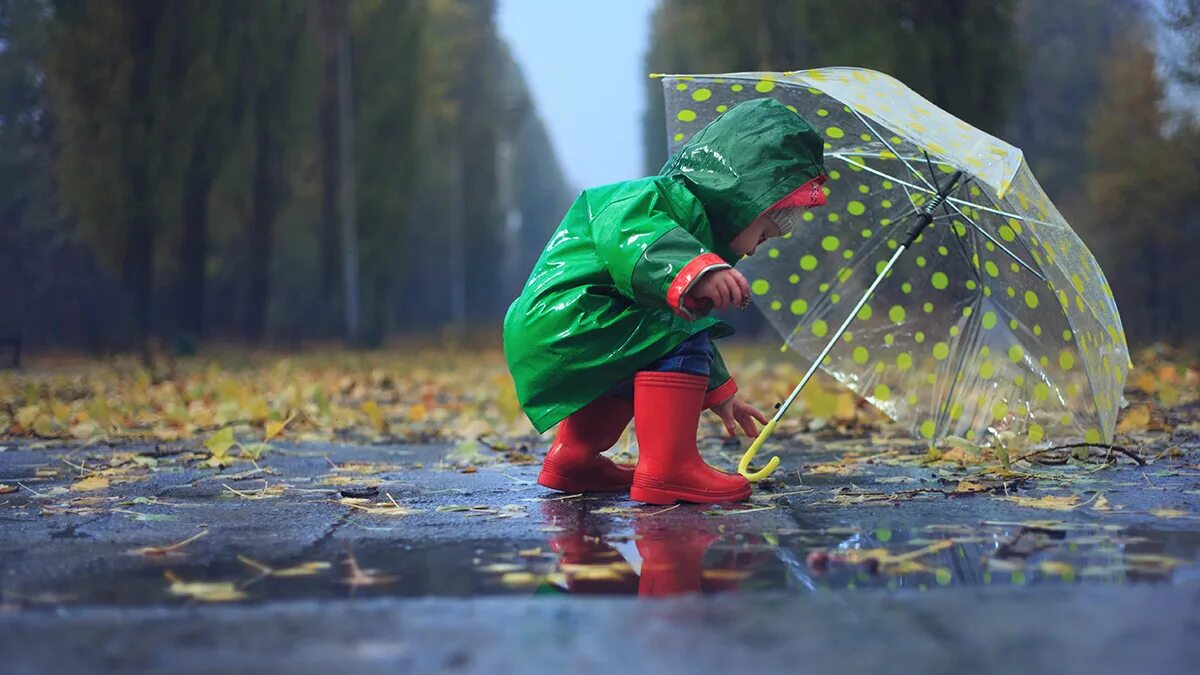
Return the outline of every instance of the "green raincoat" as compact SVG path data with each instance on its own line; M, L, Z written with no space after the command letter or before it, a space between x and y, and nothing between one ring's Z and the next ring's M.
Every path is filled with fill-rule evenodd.
M733 334L732 326L715 318L694 315L681 305L690 287L707 271L734 266L739 257L728 244L769 207L809 183L815 190L824 176L822 140L802 117L772 99L756 99L735 106L704 128L669 161L659 175L585 190L571 207L540 256L523 291L507 311L504 326L504 350L520 402L535 428L542 433L702 330L717 338ZM737 390L715 348L706 407L722 401Z

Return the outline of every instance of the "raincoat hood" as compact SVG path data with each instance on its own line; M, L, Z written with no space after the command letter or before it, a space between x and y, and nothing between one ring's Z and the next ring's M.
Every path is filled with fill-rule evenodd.
M659 174L681 181L702 202L717 243L726 245L770 207L802 186L825 175L822 138L804 118L776 100L764 98L744 102L731 108L700 131L669 160Z

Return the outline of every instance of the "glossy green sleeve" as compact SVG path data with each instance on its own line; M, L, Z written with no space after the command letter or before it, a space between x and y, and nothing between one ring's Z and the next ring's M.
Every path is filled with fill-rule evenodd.
M657 191L644 191L612 202L592 219L592 235L598 255L613 279L617 290L635 302L648 306L667 307L688 319L696 318L683 305L686 294L703 274L714 269L730 267L727 263L706 247L667 213L658 202L662 198Z

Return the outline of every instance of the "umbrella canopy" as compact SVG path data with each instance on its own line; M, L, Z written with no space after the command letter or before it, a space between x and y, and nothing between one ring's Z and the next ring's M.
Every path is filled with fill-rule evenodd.
M956 178L949 197L932 213L933 221L895 263L820 367L915 434L928 440L953 435L981 444L1034 447L1052 442L1111 442L1129 363L1127 344L1112 292L1096 260L1046 196L1016 148L951 116L888 75L864 69L833 68L807 71L663 76L671 152L724 111L743 101L771 96L805 117L823 136L828 176L825 207L793 213L797 227L743 264L756 302L791 350L812 362L905 240L905 224Z

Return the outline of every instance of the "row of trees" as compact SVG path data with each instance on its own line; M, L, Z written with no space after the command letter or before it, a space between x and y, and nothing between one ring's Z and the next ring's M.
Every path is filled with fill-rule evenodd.
M1149 4L1132 0L901 0L843 0L839 2L748 0L734 4L716 0L663 0L653 18L652 45L645 62L649 72L715 72L745 70L792 70L829 65L861 66L891 73L940 107L1021 147L1040 182L1098 257L1112 283L1130 339L1180 342L1200 336L1200 315L1185 307L1193 287L1200 283L1200 268L1191 263L1200 248L1200 133L1186 111L1172 112L1166 104L1165 85L1180 86L1181 100L1195 100L1200 77L1200 1L1166 0ZM662 97L658 81L648 82L645 127L646 171L657 172L666 158Z
M17 324L31 341L103 347L133 345L154 334L186 344L205 336L248 340L338 338L376 342L405 329L497 318L527 269L524 243L545 239L570 195L519 71L494 27L495 0L0 0L0 176L6 188L0 195L0 334Z

